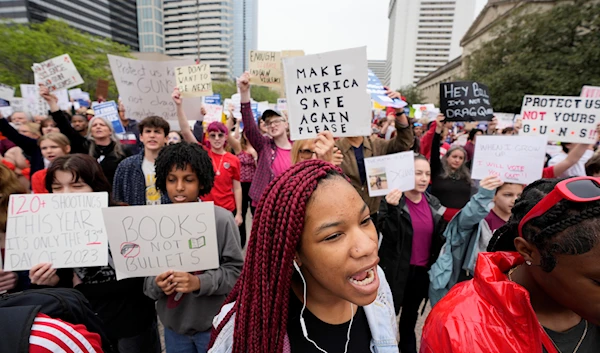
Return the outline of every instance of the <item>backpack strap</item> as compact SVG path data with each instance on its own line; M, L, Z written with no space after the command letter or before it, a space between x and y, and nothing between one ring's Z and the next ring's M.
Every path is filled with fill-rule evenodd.
M29 340L33 323L41 308L41 306L35 306L26 306L6 307L0 308L0 332L2 332L2 339L0 339L0 352L29 353Z

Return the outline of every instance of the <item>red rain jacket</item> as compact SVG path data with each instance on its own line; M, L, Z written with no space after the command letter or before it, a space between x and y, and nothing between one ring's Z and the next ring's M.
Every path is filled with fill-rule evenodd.
M456 285L450 291L432 310L424 326L420 351L422 353L456 353L461 352L477 353L504 352L527 353L542 353L542 344L549 353L557 353L552 342L539 323L530 303L529 293L521 286L508 280L506 273L512 268L523 263L524 259L516 252L479 253L473 279Z

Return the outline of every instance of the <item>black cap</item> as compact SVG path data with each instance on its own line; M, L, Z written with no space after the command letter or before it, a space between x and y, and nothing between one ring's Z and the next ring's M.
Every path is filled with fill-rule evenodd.
M282 114L276 110L272 109L267 109L262 113L261 118L264 121L268 118L275 116L283 117L282 116Z

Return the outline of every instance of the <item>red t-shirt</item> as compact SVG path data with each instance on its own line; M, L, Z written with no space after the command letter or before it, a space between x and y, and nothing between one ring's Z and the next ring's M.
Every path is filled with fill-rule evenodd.
M45 194L49 193L45 186L45 181L47 173L47 169L43 169L36 172L31 176L31 187L34 194Z
M551 166L543 169L542 178L555 178L554 167L555 166Z
M100 337L97 333L89 332L84 325L76 325L65 322L59 319L55 319L41 313L38 313L33 323L29 340L29 353L45 353L60 352L71 353L80 352L84 353L103 352Z
M234 211L236 209L235 200L233 189L233 180L240 181L240 172L241 166L238 158L232 154L228 152L222 155L220 155L208 150L208 153L212 161L215 177L213 188L211 190L210 194L201 197L201 201L213 201L216 205L224 208L230 211Z

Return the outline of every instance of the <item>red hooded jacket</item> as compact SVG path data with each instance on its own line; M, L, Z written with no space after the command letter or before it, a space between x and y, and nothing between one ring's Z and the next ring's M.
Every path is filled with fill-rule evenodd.
M424 353L459 352L481 353L495 352L542 353L542 344L549 353L557 353L551 340L539 323L531 305L528 291L521 286L508 280L506 273L512 268L523 263L524 259L516 252L479 253L473 279L456 285L450 291L432 310L425 324L423 331L420 352Z

